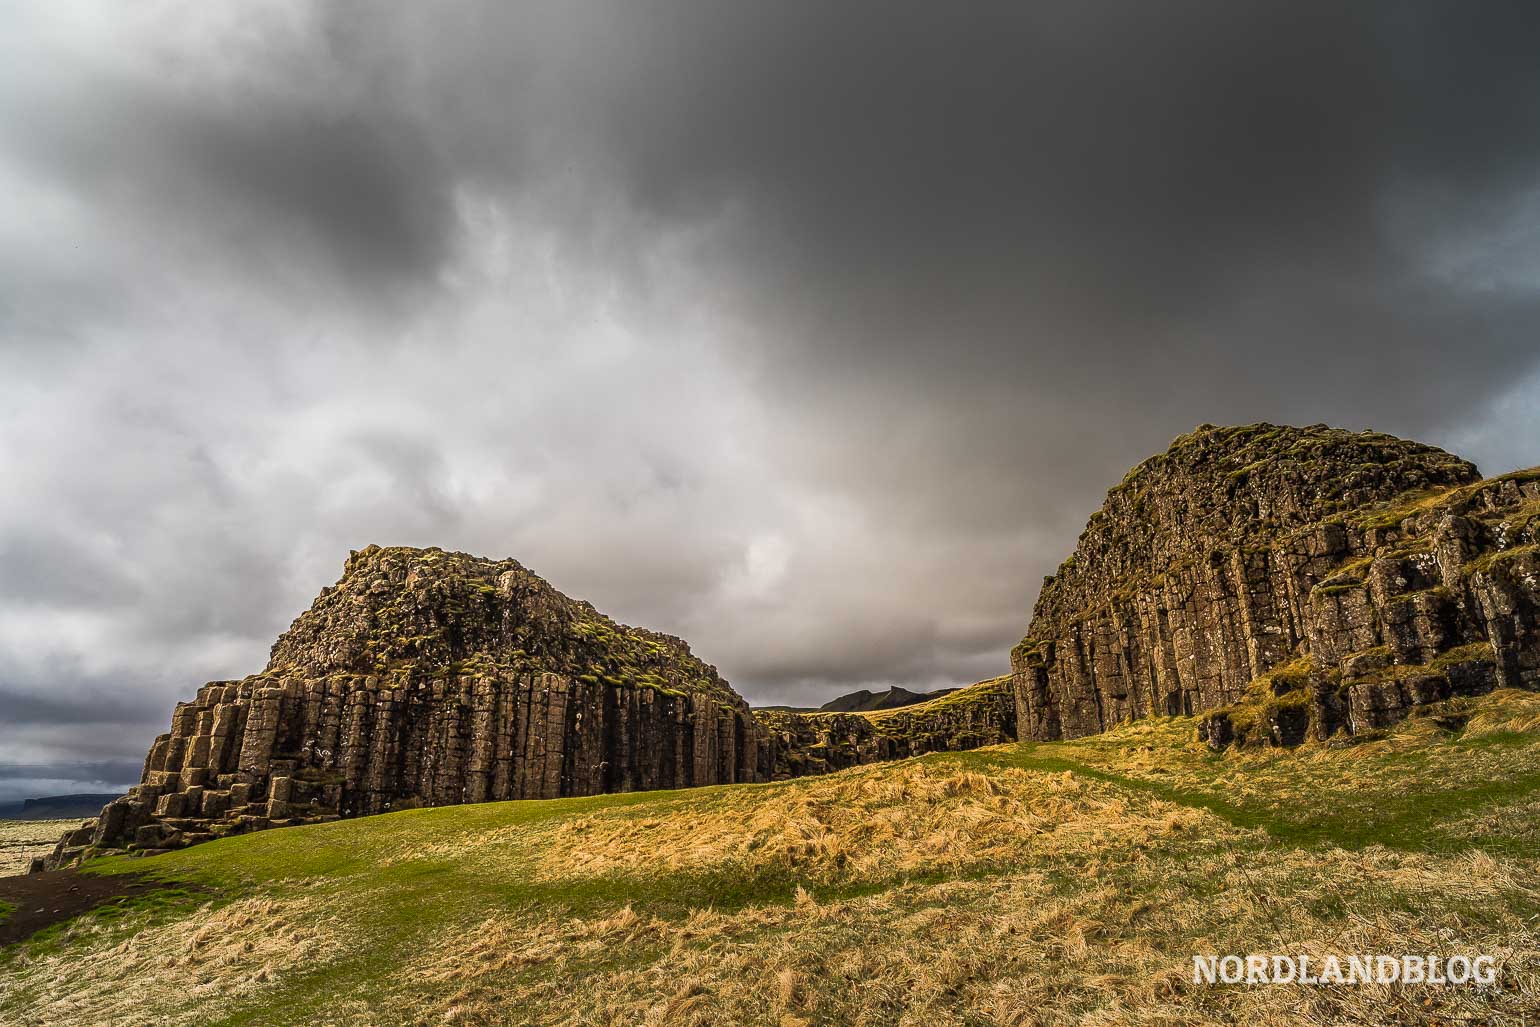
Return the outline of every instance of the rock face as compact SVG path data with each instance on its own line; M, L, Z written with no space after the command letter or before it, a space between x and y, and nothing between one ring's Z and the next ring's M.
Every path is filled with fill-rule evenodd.
M275 644L267 669L243 680L210 683L174 712L170 732L158 737L146 759L142 782L89 825L66 836L52 862L65 862L85 846L153 851L235 832L418 806L761 780L771 759L764 734L739 696L680 639L614 623L586 603L571 600L514 561L492 561L435 550L370 548L351 555L344 574Z
M62 839L48 863L61 866L89 850L160 851L232 833L424 806L768 780L937 748L1008 739L1015 706L1007 688L991 691L992 716L941 709L932 728L907 727L885 742L884 729L845 724L826 746L822 727L800 727L797 715L781 715L768 727L727 683L678 638L617 624L586 603L570 599L514 561L491 561L453 552L371 547L350 556L343 577L277 640L265 671L242 680L209 683L174 711L170 730L152 744L139 785ZM791 750L805 742L818 751L804 755Z
M1020 738L1074 738L1145 716L1207 713L1199 732L1214 746L1249 740L1283 744L1388 726L1416 706L1499 687L1540 688L1540 470L1482 481L1474 465L1436 449L1380 434L1262 425L1233 428L1201 427L1129 473L1087 525L1075 553L1044 584L1027 637L1011 653Z
M920 755L928 752L964 750L1012 741L1016 735L1016 708L1009 675L972 685L919 704L864 713L822 712L808 714L761 710L754 712L770 735L771 777L779 779L829 772L862 764Z

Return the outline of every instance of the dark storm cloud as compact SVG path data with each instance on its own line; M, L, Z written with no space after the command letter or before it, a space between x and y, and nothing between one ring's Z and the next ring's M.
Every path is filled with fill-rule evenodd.
M618 90L606 126L638 198L664 212L690 209L691 197L744 194L760 215L736 243L753 310L805 349L792 384L817 371L892 379L1010 376L1021 393L1070 387L1133 401L1155 383L1193 400L1239 392L1233 407L1272 401L1287 385L1311 386L1338 409L1350 385L1391 357L1441 372L1413 382L1490 387L1533 347L1491 304L1429 279L1420 250L1406 248L1387 222L1398 195L1430 190L1456 212L1499 208L1534 186L1536 65L1514 59L1535 49L1537 20L1500 7L1461 11L1331 4L1128 4L971 6L965 15L940 6L766 5L711 20L630 8L638 22L616 37L644 41L614 62L641 87ZM1395 413L1406 396L1359 396L1363 418Z
M998 5L786 4L727 7L642 3L603 9L562 5L449 11L416 36L427 81L453 84L457 104L432 131L451 150L499 121L541 139L547 164L619 189L647 227L745 212L714 239L708 275L755 327L746 358L764 366L775 399L803 418L830 411L848 423L816 447L837 451L852 422L930 417L974 437L967 460L951 445L937 448L924 470L945 476L1020 468L1020 435L1040 433L1058 395L1076 395L1075 434L1127 432L1128 439L1090 469L1102 478L1196 420L1321 419L1414 432L1444 432L1534 362L1532 293L1497 295L1444 266L1440 253L1517 217L1536 180L1537 19L1523 6L1146 3ZM466 161L492 180L506 169L483 148ZM911 487L914 463L897 456L894 488ZM359 41L359 52L401 41L399 29ZM830 470L839 478L869 445L863 439ZM1065 472L1088 464L1074 447L1059 447ZM511 47L527 69L515 89L507 56ZM1042 418L996 415L1045 403ZM580 238L591 226L569 215L568 234ZM621 238L612 261L646 241Z
M157 724L165 712L148 702L138 700L119 687L108 689L87 687L81 688L78 684L71 695L43 695L15 692L0 685L0 696L4 701L7 722L12 725L40 725L69 721L111 725L131 721L141 724Z
M1460 448L1492 471L1535 461L1540 202L1540 22L1530 5L1276 3L626 3L129 5L42 3L14 7L0 53L0 256L0 745L18 780L83 780L89 765L134 765L173 703L203 680L258 670L272 638L363 543L434 544L514 557L621 618L678 632L756 700L805 702L851 685L943 685L1002 671L1042 576L1061 560L1100 493L1134 463L1200 421L1321 421L1393 431Z
M383 304L393 290L430 284L455 228L444 177L408 112L396 112L369 93L369 83L336 79L328 40L296 41L291 35L265 31L258 17L249 34L203 54L184 54L140 39L137 64L63 48L42 62L23 34L9 47L13 65L0 96L0 116L6 121L7 158L52 180L52 186L91 197L99 216L140 221L135 247L141 255L173 262L214 258L231 260L243 274L270 277L291 289L318 272L364 294L355 300Z

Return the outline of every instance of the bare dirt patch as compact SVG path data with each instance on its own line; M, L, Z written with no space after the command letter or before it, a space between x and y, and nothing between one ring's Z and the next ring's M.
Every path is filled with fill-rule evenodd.
M44 928L71 918L116 898L142 895L164 885L132 875L94 876L68 869L0 878L0 901L13 907L0 921L0 947L26 938Z

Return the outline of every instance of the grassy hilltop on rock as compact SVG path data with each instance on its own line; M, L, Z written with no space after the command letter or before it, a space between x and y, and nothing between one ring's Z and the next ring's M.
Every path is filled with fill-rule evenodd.
M1442 450L1381 433L1263 424L1234 427L1201 426L1129 472L1090 518L1075 550L1043 585L1027 636L1012 652L1021 738L1053 739L1094 733L1138 717L1214 710L1258 698L1251 684L1286 664L1294 670L1272 684L1288 685L1287 715L1271 718L1245 741L1281 744L1382 728L1422 703L1504 687L1540 688L1540 469L1482 479L1475 466ZM1224 745L1237 734L1220 722L1209 737Z

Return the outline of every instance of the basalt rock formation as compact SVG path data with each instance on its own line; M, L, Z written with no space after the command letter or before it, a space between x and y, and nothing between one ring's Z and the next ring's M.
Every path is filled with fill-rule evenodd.
M1027 637L1011 654L1012 674L914 705L862 714L754 710L680 639L617 624L515 563L429 550L368 548L351 556L343 577L280 637L262 674L203 686L151 748L139 786L62 840L48 863L57 866L91 850L159 851L230 833L427 805L774 780L929 752L1091 734L1140 717L1198 714L1200 735L1211 745L1288 743L1373 732L1424 706L1501 687L1540 688L1540 469L1482 481L1474 465L1438 449L1375 433L1256 425L1238 428L1201 427L1131 471L1091 518L1073 555L1044 583Z
M582 602L568 598L514 561L489 561L454 552L369 547L350 556L343 577L278 639L264 672L241 680L209 683L175 710L170 732L158 737L147 757L141 785L106 807L95 822L65 836L51 863L66 862L86 847L155 851L234 832L419 806L762 780L772 756L745 702L678 638L617 624Z
M241 680L209 683L175 710L169 732L155 739L138 786L61 840L47 865L60 866L86 853L118 849L152 853L234 833L421 806L772 780L870 760L1013 738L1014 703L1007 688L996 687L971 701L867 729L857 724L798 726L796 714L760 721L736 692L679 638L617 624L587 604L567 597L513 560L492 561L457 553L371 546L350 556L343 576L277 640L265 671Z
M1027 637L1011 653L1021 739L1075 738L1149 715L1203 714L1199 734L1216 748L1238 741L1284 744L1376 730L1420 706L1499 687L1540 688L1540 470L1482 480L1474 465L1437 449L1381 434L1260 424L1236 428L1201 427L1128 473L1088 524L1074 553L1043 586Z
M831 712L802 713L766 710L753 711L770 736L771 774L777 779L829 772L867 763L910 757L930 752L963 750L1012 741L1016 735L1015 700L1009 676L1004 676L959 689L919 704L861 713Z

